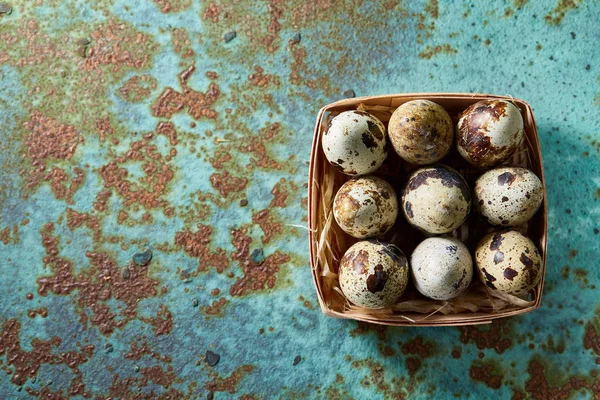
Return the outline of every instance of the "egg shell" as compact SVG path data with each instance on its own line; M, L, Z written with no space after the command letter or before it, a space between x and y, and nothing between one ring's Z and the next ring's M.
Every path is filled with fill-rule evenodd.
M480 279L489 289L519 296L525 294L537 285L542 275L542 258L534 243L524 235L514 230L508 231L499 231L486 235L478 244L475 254L475 261Z
M382 308L387 307L395 303L405 291L408 280L408 262L402 251L396 246L376 241L359 241L349 248L341 259L339 267L339 281L341 289L348 300L356 305L367 308Z
M429 234L438 234L449 233L462 225L470 212L471 202L470 190L466 182L458 172L446 166L438 165L417 170L410 177L403 193L402 200L402 207L404 215L410 224Z
M475 166L484 167L494 166L508 159L519 147L524 135L524 128L522 116L518 108L508 101L502 100L483 100L470 106L461 114L457 128L457 148L463 158Z
M398 214L398 201L394 190L390 184L384 180L373 176L366 176L349 180L339 189L334 199L333 210L335 219L339 226L347 233L356 238L364 238L377 236L385 233L393 226Z
M369 113L355 110L341 113L331 120L322 137L322 147L327 160L335 167L345 174L354 176L368 174L378 169L387 157L387 143L385 126L380 120Z
M530 220L539 208L543 200L544 192L540 179L531 171L524 168L507 167L489 170L477 179L473 193L474 206L479 215L489 223L496 226L510 227L522 224Z
M434 237L423 240L412 253L410 263L414 284L418 291L425 296L437 300L448 300L454 298L467 289L471 281L473 273L473 262L468 249L460 240L448 237Z
M454 136L452 120L443 107L431 101L425 100L413 100L401 105L394 111L388 124L388 132L389 138L397 154L404 160L414 164L423 165L433 163L443 158L449 151L452 145Z

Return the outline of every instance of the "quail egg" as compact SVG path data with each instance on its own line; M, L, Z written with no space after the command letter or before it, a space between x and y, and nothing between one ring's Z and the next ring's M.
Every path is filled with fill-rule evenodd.
M407 221L412 225L429 234L441 234L451 232L463 224L469 214L471 205L471 195L467 184L460 174L447 166L440 165L419 169L410 176L402 197L402 208Z
M515 226L527 222L536 212L543 201L544 191L540 179L531 171L524 168L506 167L489 170L477 179L474 190L474 205L476 210L488 223L498 226Z
M450 150L453 140L453 125L450 117L443 107L431 101L425 100L414 100L403 104L396 109L392 115L388 125L388 132L390 140L396 152L404 160L414 164L422 165L434 163L444 157Z
M454 298L467 289L471 281L473 273L472 259L468 249L462 242L457 239L448 237L434 237L426 239L418 245L412 254L410 262L414 285L421 294L434 300L448 300Z
M359 241L349 248L341 259L339 269L339 281L341 289L347 299L356 305L367 308L382 308L392 305L398 300L405 290L408 282L408 262L402 251L394 245L376 241Z
M484 167L494 166L504 161L518 149L524 136L524 129L523 120L518 108L508 101L502 100L483 100L470 106L462 113L458 122L457 133L457 144L458 150L462 157L475 166Z
M394 223L398 214L398 204L395 192L391 185L384 180L373 176L366 176L353 179L347 182L340 188L335 197L333 207L334 218L340 227L351 236L358 238L364 238L378 236L388 231Z
M328 161L345 174L354 176L368 174L378 169L387 157L387 148L386 129L381 121L369 113L357 110L342 112L331 120L322 138L322 147Z
M534 243L527 237L516 231L499 231L487 235L479 242L475 254L475 261L480 279L489 289L519 296L525 294L537 285L542 275L542 258Z

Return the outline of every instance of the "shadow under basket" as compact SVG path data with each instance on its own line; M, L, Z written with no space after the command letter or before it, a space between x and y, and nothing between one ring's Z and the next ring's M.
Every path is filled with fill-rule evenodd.
M312 146L309 174L308 191L310 263L320 305L324 314L336 318L345 318L392 326L453 326L491 323L495 319L529 312L540 306L546 269L547 217L547 201L542 159L537 129L532 109L525 101L504 96L460 93L414 93L406 94L374 96L342 100L323 107L318 114ZM472 104L484 99L501 99L510 101L520 109L524 123L525 137L518 151L500 166L516 166L531 169L540 179L544 189L544 198L541 206L532 219L525 224L514 228L532 239L542 256L542 278L536 287L524 298L499 293L490 290L480 282L475 270L472 282L467 290L456 298L449 301L438 301L425 298L410 283L406 291L395 305L387 308L375 310L358 307L347 301L340 289L337 275L339 262L346 250L358 240L351 237L341 230L333 218L332 207L334 197L341 185L351 178L343 174L328 163L321 146L321 138L329 120L344 111L358 109L371 113L387 125L394 110L403 103L418 99L430 100L444 107L456 124L460 113ZM420 167L401 160L390 145L389 155L382 167L373 174L387 180L395 188L398 198L409 174ZM426 237L408 225L400 211L395 227L379 239L399 246L408 258L418 243ZM466 223L451 234L464 242L473 254L478 241L493 228L483 223L472 212ZM449 165L460 172L472 188L476 179L486 170L471 166L463 160L453 145L453 151L438 163Z

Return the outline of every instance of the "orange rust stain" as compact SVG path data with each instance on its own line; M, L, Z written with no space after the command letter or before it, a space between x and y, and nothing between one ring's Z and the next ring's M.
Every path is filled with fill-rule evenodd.
M191 6L191 0L153 0L158 5L162 13L176 12L180 12L185 10Z
M213 301L211 305L201 307L201 310L204 314L213 316L217 316L222 315L223 309L227 304L228 302L225 298L221 298L221 299Z
M91 42L87 52L87 56L79 67L85 71L102 71L100 66L112 66L112 72L117 72L124 66L137 69L141 69L147 66L150 56L148 49L150 42L150 38L148 35L134 31L127 25L115 19L111 19L105 23L100 25L97 30L90 34Z
M71 178L71 181L69 185L69 177L63 169L55 167L52 170L43 176L43 180L50 183L51 187L56 199L64 199L69 204L73 204L73 195L82 185L84 178L84 171L78 167L74 168L75 176ZM29 176L28 179L32 179L28 182L28 187L33 187L39 183L35 181L39 177L34 173Z
M280 207L284 208L286 206L286 202L288 195L288 193L283 185L285 181L282 177L283 182L278 182L272 189L271 193L274 197L270 203L270 207Z
M156 117L163 117L170 118L173 114L181 111L187 108L189 115L196 119L204 118L215 119L218 114L210 107L218 100L220 93L219 88L215 83L211 82L206 93L199 92L192 89L187 86L187 80L194 71L195 67L193 64L180 74L180 82L182 89L181 93L169 87L167 87L152 106L153 115Z
M253 371L253 366L249 365L242 365L234 370L229 377L224 378L220 376L213 372L211 374L211 380L205 384L205 390L212 393L217 392L226 392L233 395L237 391L236 387L241 379L246 375Z
M566 13L577 8L582 2L582 0L559 0L557 4L554 9L549 12L544 18L549 24L559 26L566 15Z
M279 134L281 128L279 123L273 123L260 131L259 135L249 137L246 143L239 146L238 150L244 153L251 153L255 156L251 158L251 163L252 163L259 167L270 169L275 169L280 170L281 166L278 162L270 158L267 152L264 142L273 138Z
M270 213L270 209L265 209L260 211L253 214L252 218L252 222L259 225L262 230L264 234L262 239L262 243L265 244L269 243L271 239L281 233L282 233L282 228L280 223L274 222Z
M125 199L125 205L138 204L148 209L166 206L167 202L162 197L166 192L167 186L174 176L173 170L163 161L162 156L157 150L156 146L148 144L143 141L132 142L129 151L123 156L116 157L106 165L102 166L99 170L100 175L104 182L104 187L108 189L112 189ZM135 182L128 180L128 173L126 169L120 166L120 164L125 164L132 161L143 162L142 169L146 175Z
M152 92L157 86L157 79L150 75L145 75L137 76L137 75L130 78L123 86L118 89L118 91L123 98L129 102L138 103L148 98Z
M230 295L235 296L242 296L248 291L256 291L266 289L264 287L273 288L276 281L276 275L279 270L280 265L290 261L290 257L284 254L277 252L267 257L260 264L253 261L251 256L250 247L252 240L246 233L245 229L232 230L232 243L236 250L231 256L232 259L239 262L244 272L244 276L236 281L230 288Z
M248 183L248 178L240 178L231 176L227 170L222 173L215 173L210 176L210 180L212 185L223 197L228 197L229 193L239 192L244 190Z
M170 122L160 122L157 126L156 130L157 134L166 136L169 140L169 143L174 146L178 144L177 135L174 125Z
M27 148L26 156L32 161L33 165L40 165L40 160L53 159L70 159L75 152L78 145L83 142L83 138L79 133L74 126L63 124L56 120L45 116L40 111L34 110L31 114L26 126L29 133L25 139L25 144Z
M94 204L94 208L98 211L106 211L107 209L107 202L110 197L113 193L109 190L104 189L99 192L96 196L96 201L92 204Z
M264 88L268 86L272 83L278 86L280 85L280 80L277 76L269 74L264 74L263 68L255 64L254 68L255 72L249 75L248 79L252 85L257 87Z
M217 5L213 2L210 2L204 11L202 15L202 19L203 21L210 20L214 23L218 23L219 22L219 18L222 11L222 7Z
M120 328L136 317L138 304L141 299L156 296L158 282L149 278L147 267L130 268L130 278L123 278L119 266L106 253L96 252L86 252L86 256L90 262L90 266L86 272L74 275L72 262L59 256L59 240L54 234L54 223L47 223L42 230L42 244L46 250L46 255L43 260L50 268L52 275L38 278L38 295L47 296L49 292L59 295L66 295L76 291L76 300L82 326L87 327L88 319L102 334L109 335L116 329ZM124 302L126 306L119 314L121 318L116 321L116 316L105 302L111 298ZM86 310L92 310L89 318Z
M213 230L210 226L197 224L198 232L185 231L177 232L175 236L175 245L183 248L186 253L191 256L199 259L198 271L204 271L211 267L215 267L220 274L228 267L229 262L227 258L225 250L218 248L214 253L210 249L210 238Z
M101 142L105 141L107 136L111 136L115 134L115 130L111 123L111 122L109 117L105 117L97 120L95 126L96 124L96 131L98 134Z
M449 44L444 44L442 45L430 46L428 45L418 56L425 59L430 59L438 54L457 54L458 50L454 48Z
M177 28L173 30L172 36L173 50L178 54L182 54L182 57L185 58L193 57L194 53L191 47L191 42L188 35L186 30L182 28Z
M485 364L481 364L479 365L473 364L470 369L470 377L474 380L483 382L487 386L493 389L500 389L504 375L501 373L496 372L493 364Z
M172 333L173 325L173 316L169 309L165 305L161 304L157 313L156 317L144 318L140 318L140 320L150 323L153 327L156 336L158 336Z

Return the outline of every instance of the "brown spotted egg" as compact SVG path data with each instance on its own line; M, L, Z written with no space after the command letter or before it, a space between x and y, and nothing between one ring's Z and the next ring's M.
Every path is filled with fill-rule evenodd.
M483 100L470 106L461 114L457 128L457 148L462 157L475 166L484 167L494 166L508 159L519 147L524 135L523 119L518 108L510 102L503 100Z
M411 163L421 165L434 163L444 157L449 151L453 142L453 125L450 117L443 107L431 101L425 100L414 100L403 104L396 109L392 115L388 125L388 132L390 140L395 150L401 158Z
M339 269L339 281L341 289L348 300L358 306L375 309L387 307L395 303L405 291L408 280L408 262L402 251L394 245L376 241L359 241L349 248L341 259Z
M424 240L416 247L411 256L410 264L414 284L418 291L425 296L437 300L448 300L454 298L467 289L471 281L473 273L472 259L468 249L462 242L457 239L449 237L432 237Z
M470 191L467 184L460 174L451 168L441 165L419 169L410 176L402 197L402 208L407 221L412 225L429 234L438 234L449 233L462 225L470 212L471 202Z
M543 201L544 191L540 179L531 171L525 168L505 167L488 171L478 178L475 185L473 198L476 211L489 223L496 226L515 226L527 222L536 212Z
M336 194L333 205L334 218L340 227L351 236L358 238L374 237L385 233L393 226L398 214L398 204L395 192L391 185L384 180L373 176L366 176L353 179L345 183Z
M525 294L537 285L542 275L542 257L534 244L529 238L516 231L512 230L495 232L485 236L478 245L475 254L475 261L480 279L489 289L519 296Z
M354 176L368 174L378 169L387 157L387 150L386 129L382 122L372 115L366 112L354 110L343 112L332 119L322 137L322 148L328 161L345 174Z

